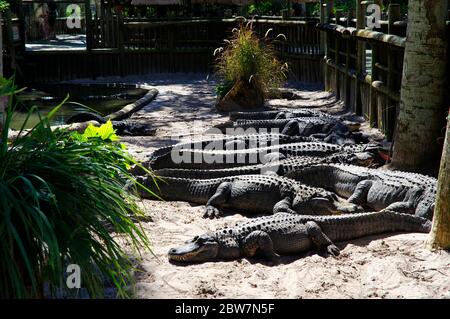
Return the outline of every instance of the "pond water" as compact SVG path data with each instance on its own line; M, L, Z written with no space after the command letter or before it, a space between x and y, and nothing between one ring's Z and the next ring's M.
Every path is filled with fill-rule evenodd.
M137 100L146 94L147 90L132 86L104 85L67 85L59 84L57 85L48 85L37 88L28 89L18 95L19 107L14 113L11 125L12 129L20 129L24 122L28 114L28 110L33 106L37 106L39 112L33 112L27 122L25 128L31 128L39 122L39 116L45 116L69 94L69 99L60 109L52 121L51 125L59 125L64 124L68 118L77 113L95 110L101 115L104 116L119 110L124 106Z

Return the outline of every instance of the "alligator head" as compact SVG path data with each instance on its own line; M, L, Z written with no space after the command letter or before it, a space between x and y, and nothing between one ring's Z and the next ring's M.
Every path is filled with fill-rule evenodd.
M205 234L200 236L196 236L191 240L186 242L185 245L175 248L170 249L168 253L169 261L173 262L194 263L198 263L210 261L217 259L219 252L219 243L217 239L211 235Z
M342 147L347 154L351 154L352 161L347 159L346 163L351 163L359 166L363 166L368 167L373 165L377 166L382 165L386 162L386 158L384 154L384 149L380 143L372 142L374 143L362 144L344 144Z

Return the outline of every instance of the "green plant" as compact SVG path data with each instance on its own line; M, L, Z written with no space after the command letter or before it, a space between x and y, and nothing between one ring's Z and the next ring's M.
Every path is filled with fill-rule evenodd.
M273 41L269 41L269 36L272 30L268 30L263 39L259 39L253 30L251 21L247 24L241 23L240 27L234 29L230 40L225 40L226 46L215 50L214 55L218 55L216 67L219 76L223 82L218 90L226 94L227 90L222 90L222 88L229 89L235 83L241 80L247 81L252 84L264 94L272 90L280 87L286 79L287 65L281 63L277 58L272 43L286 37L283 35L277 35Z
M265 15L271 12L273 13L278 11L282 8L281 7L280 3L275 3L272 1L264 0L266 1L263 1L248 5L247 10L247 14L252 16L257 14L260 15Z
M220 83L217 85L215 90L217 95L221 97L226 95L231 89L233 85L233 82L231 82L227 81L227 82Z
M0 1L0 12L2 12L6 11L9 7L9 3L7 1L1 0Z
M128 172L129 166L136 163L126 151L124 146L119 143L110 123L98 128L90 127L82 134L59 130L52 131L49 122L59 108L60 104L28 132L21 130L19 136L8 144L8 130L14 110L13 99L9 98L0 143L0 298L42 297L41 289L44 282L55 288L62 286L66 264L76 264L80 266L82 284L92 297L101 297L104 291L103 280L109 281L116 287L119 296L128 297L131 293L129 288L133 281L133 268L132 261L119 244L119 239L129 243L136 253L149 248L149 241L140 225L133 222L134 218L143 214L136 204L135 189L128 191L126 186L134 179ZM0 80L0 96L14 96L17 92L11 81Z

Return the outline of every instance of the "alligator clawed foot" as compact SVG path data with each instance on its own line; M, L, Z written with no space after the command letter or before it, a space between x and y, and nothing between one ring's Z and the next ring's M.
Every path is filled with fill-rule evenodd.
M269 256L268 257L269 261L268 259L267 265L269 266L273 266L278 265L280 264L281 256L275 253L273 255Z
M345 214L358 214L363 213L365 212L364 208L358 205L351 205L350 207L346 208L344 208L341 212Z
M328 245L326 249L327 253L332 256L337 257L340 253L340 249L336 246L333 244L329 245Z
M208 218L212 219L220 217L220 211L216 208L212 206L206 206L204 212L203 218Z

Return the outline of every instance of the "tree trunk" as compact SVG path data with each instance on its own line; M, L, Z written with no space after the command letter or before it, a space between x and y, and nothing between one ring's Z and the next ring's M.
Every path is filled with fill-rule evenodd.
M442 154L437 191L437 199L434 213L433 224L428 243L429 248L435 248L450 249L450 108L447 121L446 140L445 138L444 149Z
M2 56L3 48L3 37L2 28L2 24L0 23L0 77L4 76L3 75L3 54ZM2 20L2 14L0 11L0 21Z
M440 146L437 141L445 124L444 120L446 109L444 93L447 88L445 86L447 50L446 25L447 4L443 1L429 0L409 0L407 35L401 91L401 99L393 150L392 166L397 169L410 170L419 170L434 162L438 164Z
M1 19L2 21L2 14L0 11L0 77L3 77L3 37ZM3 116L5 108L4 101L4 99L0 97L0 132L2 131L3 125Z

